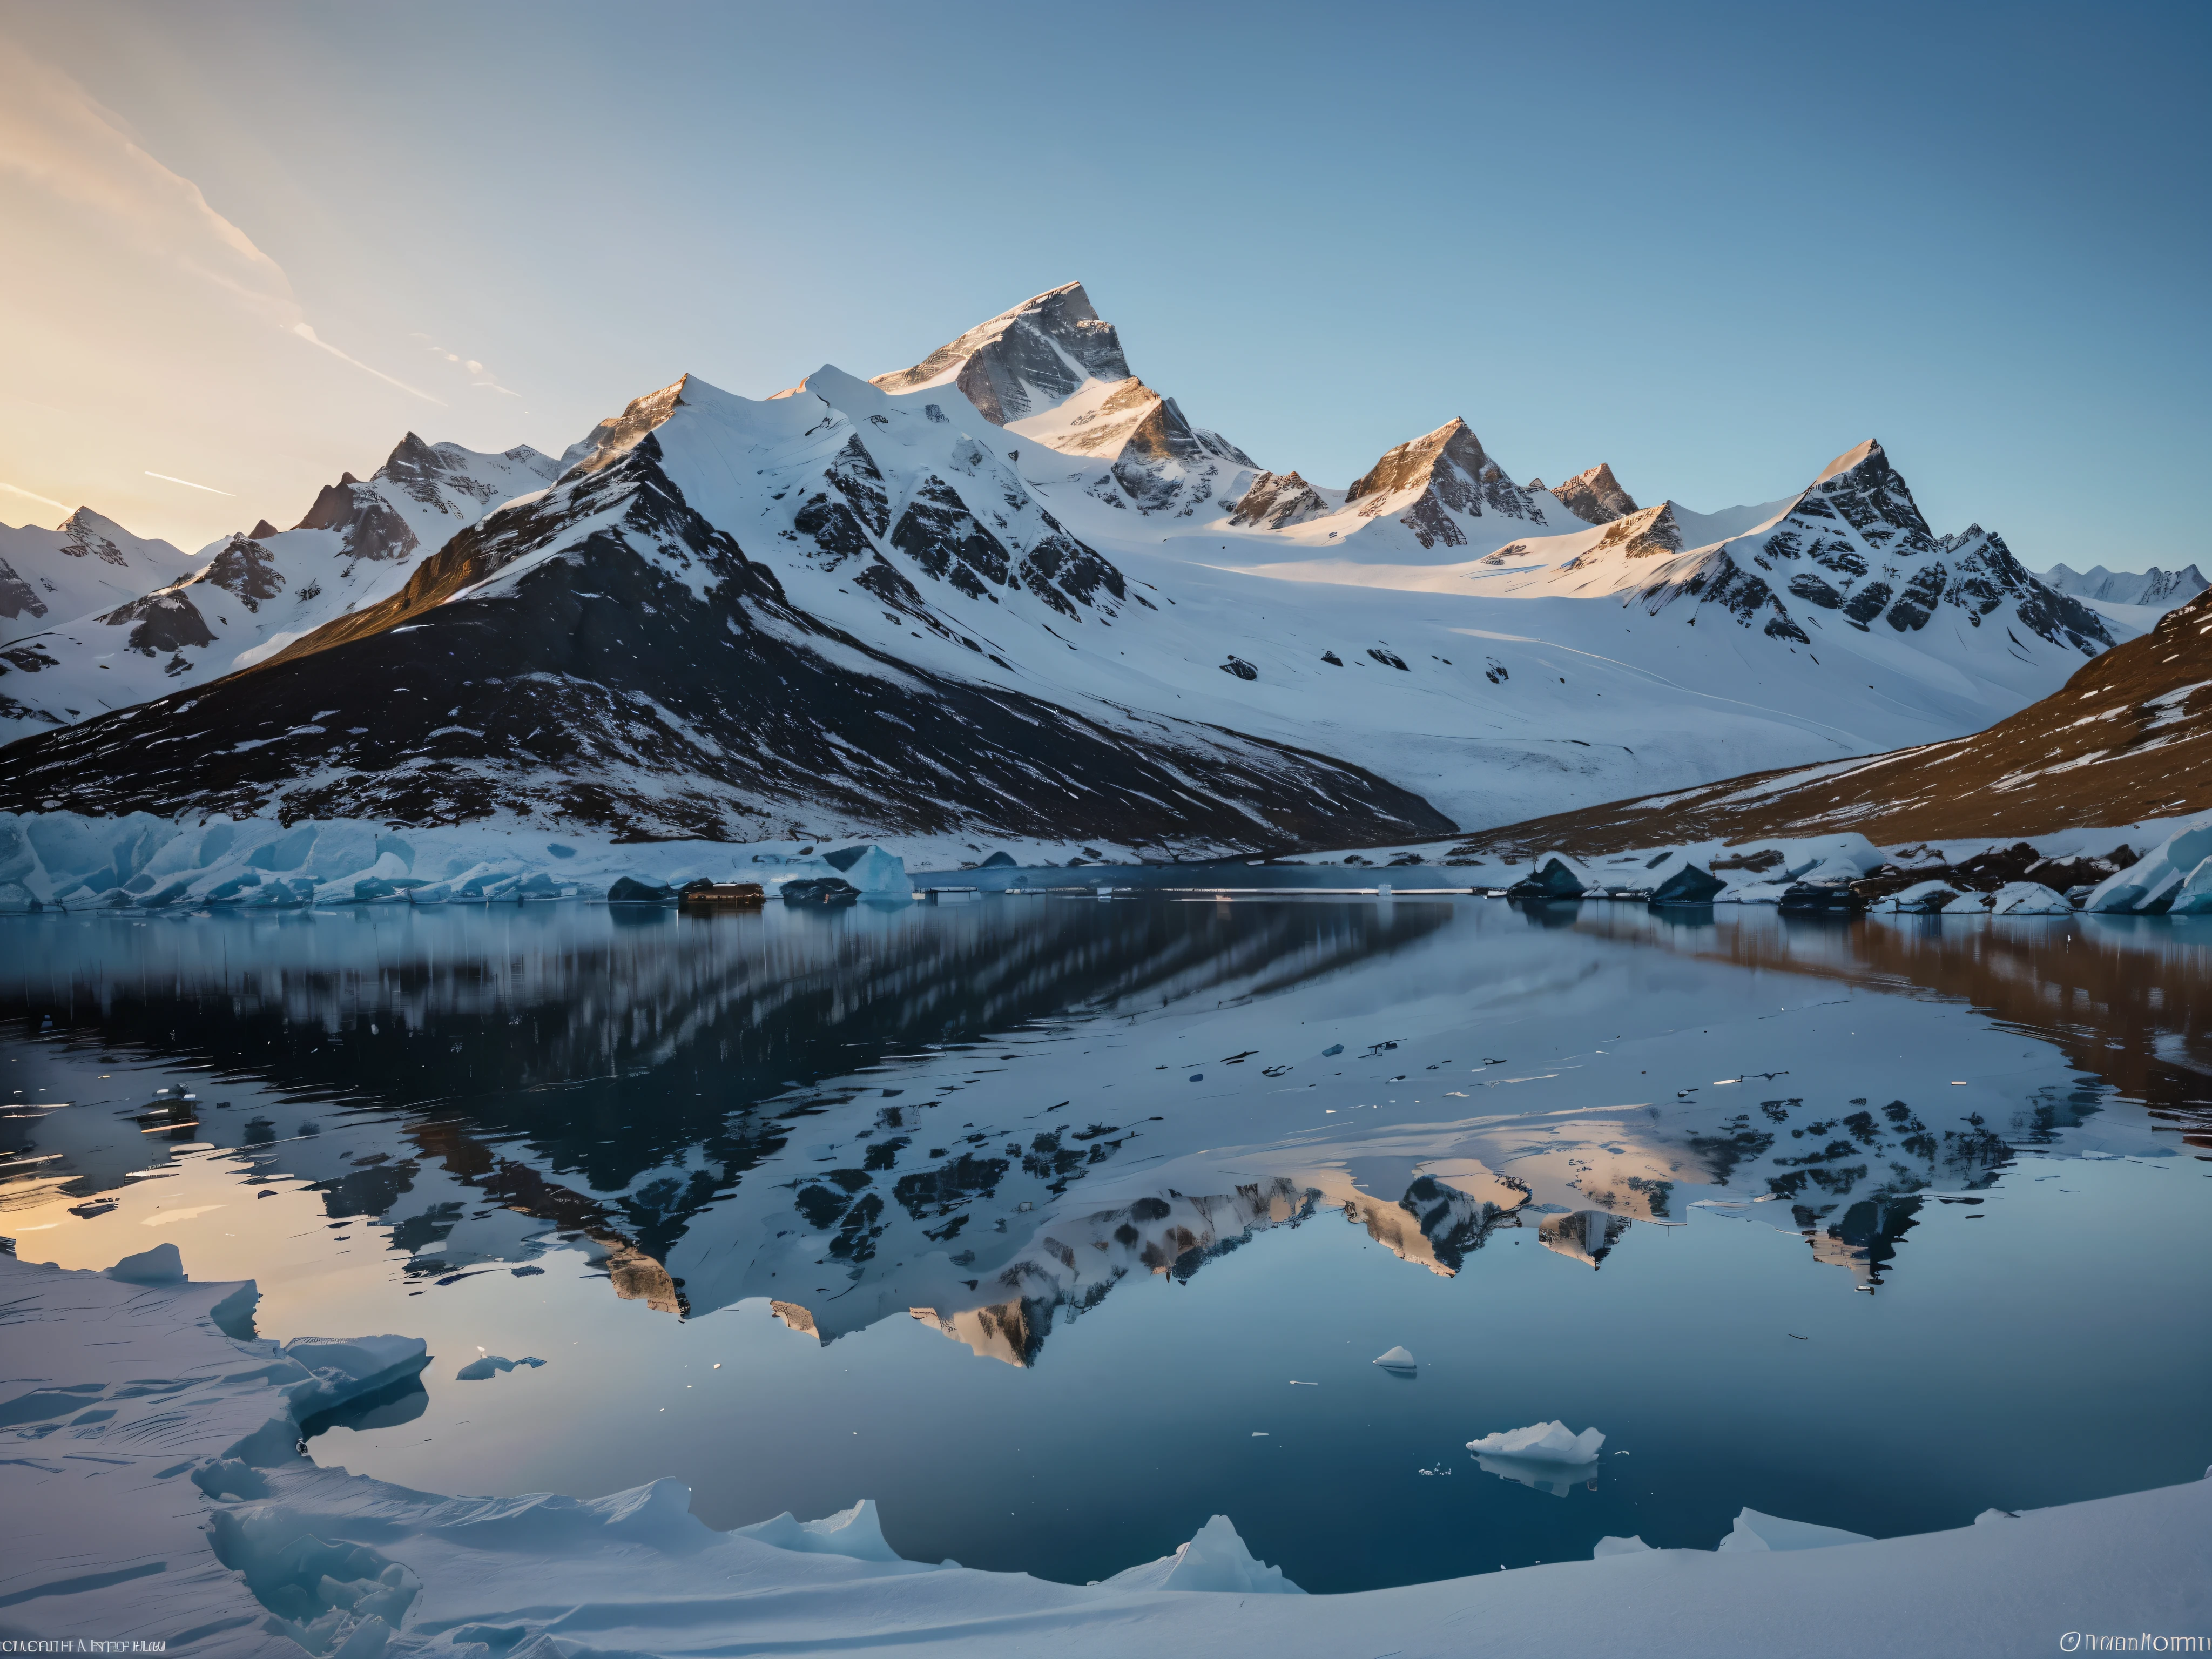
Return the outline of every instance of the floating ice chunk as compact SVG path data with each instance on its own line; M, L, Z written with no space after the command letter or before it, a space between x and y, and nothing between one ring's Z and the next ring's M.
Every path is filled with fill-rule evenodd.
M456 1381L487 1380L497 1374L521 1367L538 1368L546 1364L543 1359L534 1357L526 1357L520 1360L510 1360L503 1356L489 1355L465 1365L456 1373Z
M788 1510L769 1520L732 1529L735 1535L754 1538L774 1547L794 1552L838 1555L865 1561L893 1562L902 1561L884 1539L875 1500L864 1498L852 1507L817 1520L799 1523Z
M1844 1529L1771 1516L1746 1507L1735 1519L1732 1531L1717 1546L1722 1553L1736 1552L1792 1551L1871 1541L1871 1537Z
M2072 915L2073 907L2063 895L2039 883L2023 881L2006 884L1990 896L1990 913L1996 915Z
M1944 882L1930 880L1915 884L1877 902L1876 908L1887 911L1911 914L1934 914L1954 904L1960 897L1960 890Z
M1512 884L1507 890L1510 896L1540 898L1577 898L1601 884L1583 866L1564 854L1553 852L1535 860L1532 873Z
M1620 1536L1607 1535L1601 1538L1593 1551L1593 1559L1602 1559L1609 1557L1654 1552L1638 1535Z
M173 1243L162 1243L144 1252L126 1255L106 1272L109 1278L125 1282L145 1285L179 1284L186 1279L179 1248Z
M2207 857L2212 857L2212 823L2203 823L2176 833L2148 855L2098 884L2086 900L2084 908L2090 912L2137 911L2150 913L2182 909L2182 896L2185 891L2191 908L2198 908L2198 896L2212 886L2212 872L2203 868Z
M1168 1590L1247 1594L1306 1594L1302 1589L1285 1577L1279 1566L1269 1566L1255 1559L1226 1516L1216 1515L1188 1541L1171 1555L1126 1570L1103 1581L1101 1588L1120 1590Z
M1563 1423L1556 1420L1511 1431L1498 1432L1466 1443L1475 1455L1511 1458L1526 1462L1572 1465L1595 1462L1607 1437L1592 1426L1578 1435L1570 1432Z
M1671 854L1646 872L1634 878L1635 885L1650 887L1651 902L1656 904L1700 904L1711 902L1728 884L1701 865L1680 854Z
M1395 1346L1370 1362L1388 1370L1410 1375L1417 1370L1417 1363L1408 1351L1402 1346Z

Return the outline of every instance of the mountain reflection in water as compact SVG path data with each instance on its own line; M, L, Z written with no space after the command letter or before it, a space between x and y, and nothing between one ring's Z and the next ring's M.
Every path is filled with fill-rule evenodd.
M1878 1285L1931 1190L1955 1203L2119 1094L2148 1102L2178 1148L2212 1148L2197 1112L2212 1055L2203 1021L2212 960L2181 922L2095 918L1792 924L1761 909L1674 916L1616 905L1177 902L1159 897L701 917L576 907L162 921L23 919L0 983L0 1007L17 1030L79 1054L114 1050L209 1074L243 1103L158 1104L127 1139L88 1131L86 1113L33 1113L0 1201L13 1210L60 1200L96 1215L154 1139L237 1151L255 1175L310 1182L332 1222L373 1218L409 1283L442 1285L570 1243L590 1250L617 1296L683 1316L757 1297L817 1341L908 1314L986 1356L1030 1365L1056 1320L1079 1316L1132 1274L1182 1279L1261 1232L1333 1210L1402 1259L1449 1277L1502 1228L1597 1268L1636 1220L1679 1224L1686 1201L1790 1227L1865 1288ZM2052 1041L2085 1079L2035 1084L1960 1119L1927 1090L1826 1099L1814 1084L1838 1056L1739 1080L1601 1081L1603 1049L1514 1067L1477 1049L1528 1049L1541 1025L1589 1037L1635 1013L1662 960L1678 1030L1722 994L1765 1006L1765 975L1964 1002L2004 1027ZM1245 1052L1157 1062L1131 1059L1157 1016L1251 1012ZM1334 985L1375 1030L1365 1052L1316 1057ZM1421 1000L1444 1006L1419 1042L1390 1023ZM1186 1102L1235 1100L1193 1126ZM1560 1084L1535 1116L1513 1109ZM1378 981L1375 963L1418 963Z

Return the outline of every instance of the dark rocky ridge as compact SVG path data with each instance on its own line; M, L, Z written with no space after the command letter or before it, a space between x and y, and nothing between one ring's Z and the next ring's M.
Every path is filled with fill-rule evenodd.
M1486 510L1537 525L1548 524L1542 508L1493 461L1463 420L1457 418L1423 437L1395 447L1348 488L1346 505L1363 502L1361 514L1372 518L1382 511L1388 496L1416 488L1422 493L1400 517L1425 548L1466 545L1466 534L1450 515L1481 516Z
M1113 325L1100 319L1079 281L1042 294L960 336L908 369L875 377L873 383L890 392L903 392L936 380L957 362L963 364L955 384L986 417L1000 426L1025 417L1042 405L1063 400L1089 379L1115 382L1133 379Z
M1637 502L1620 483L1607 463L1601 463L1549 491L1553 495L1577 517L1592 525L1604 524L1639 511Z
M1133 713L1119 731L1036 698L950 678L903 664L792 607L773 574L689 507L659 465L659 442L649 434L549 495L471 526L417 568L399 595L331 623L264 664L197 690L12 744L0 777L0 810L374 817L407 825L453 824L510 810L636 838L757 839L842 824L921 834L986 824L1005 834L1184 848L1401 841L1451 830L1426 802L1352 765L1219 729ZM977 550L955 534L947 564L973 571ZM619 507L617 518L574 537L571 527Z

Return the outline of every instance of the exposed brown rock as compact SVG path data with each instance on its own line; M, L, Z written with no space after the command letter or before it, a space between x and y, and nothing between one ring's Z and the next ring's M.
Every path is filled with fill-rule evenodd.
M1548 492L1577 516L1593 525L1607 523L1638 511L1638 504L1620 483L1607 463L1601 463ZM1540 480L1530 486L1532 492L1541 485Z
M1584 854L1718 838L1732 842L1857 830L1881 845L1927 840L2008 839L2212 810L2212 589L2164 617L2151 633L2094 657L2057 692L1982 732L1966 738L1874 756L1844 766L1778 769L1676 792L1557 814L1480 833L1466 842L1466 852L1563 850Z

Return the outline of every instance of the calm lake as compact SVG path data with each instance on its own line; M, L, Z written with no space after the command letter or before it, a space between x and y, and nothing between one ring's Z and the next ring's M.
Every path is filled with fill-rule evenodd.
M603 1493L674 1474L712 1526L823 1514L872 1497L902 1554L1083 1583L1172 1551L1216 1511L1310 1591L1360 1589L1581 1556L1606 1534L1711 1548L1741 1506L1883 1536L2196 1478L2212 1447L2212 919L1903 917L1796 923L1756 907L1660 915L1631 904L1173 892L1151 890L714 915L578 903L161 918L117 914L0 917L0 1229L24 1259L93 1267L169 1240L195 1279L256 1279L263 1335L417 1334L435 1356L420 1384L313 1428L317 1460L432 1492ZM1478 1461L1468 1440L1556 1419L1607 1436L1596 1463L1563 1473ZM1419 1363L1409 1376L1370 1363L1396 1345ZM459 1379L485 1357L544 1363Z

